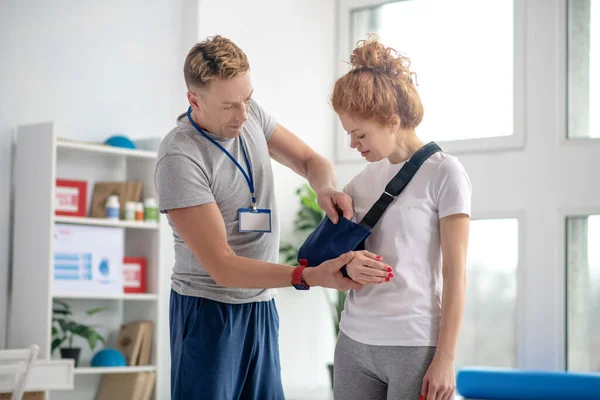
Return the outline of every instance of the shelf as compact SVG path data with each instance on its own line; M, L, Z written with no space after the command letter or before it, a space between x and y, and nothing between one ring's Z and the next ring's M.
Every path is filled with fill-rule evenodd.
M149 366L139 366L117 367L79 367L74 369L74 374L79 375L118 374L128 373L149 372L156 371L156 366L147 365Z
M155 221L135 221L119 220L117 221L108 219L98 218L75 217L61 216L55 216L54 219L56 223L87 225L128 228L139 229L159 229L159 224Z
M35 359L31 365L30 374L25 387L26 391L66 390L73 390L74 386L73 378L74 374L73 360L41 360ZM0 393L12 392L14 389L14 379L0 379Z
M155 160L157 157L157 153L155 152L145 150L131 149L117 147L96 143L90 143L58 138L57 141L57 145L58 149L69 149L103 154L110 155L131 157L134 158L151 159Z
M149 293L144 293L138 294L130 293L132 294L127 293L116 295L112 294L102 295L104 294L73 293L63 295L61 294L57 295L53 295L53 298L58 299L74 299L97 300L116 300L139 301L154 301L158 299L157 294Z

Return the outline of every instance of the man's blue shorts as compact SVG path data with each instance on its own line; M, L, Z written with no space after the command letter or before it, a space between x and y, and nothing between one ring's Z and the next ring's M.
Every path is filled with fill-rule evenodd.
M278 341L279 319L274 301L239 304L228 304L197 297L183 296L172 290L170 300L171 391L171 400L285 400L281 380Z

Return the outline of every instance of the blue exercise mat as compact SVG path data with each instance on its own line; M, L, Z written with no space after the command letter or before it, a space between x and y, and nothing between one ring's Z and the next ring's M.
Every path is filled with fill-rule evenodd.
M462 396L469 399L509 400L600 400L600 374L544 371L531 371L508 369L482 368L463 368L457 373L456 390Z

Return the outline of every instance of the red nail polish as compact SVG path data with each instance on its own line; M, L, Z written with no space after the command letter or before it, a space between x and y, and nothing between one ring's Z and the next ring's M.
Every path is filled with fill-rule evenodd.
M388 272L392 272L392 268L388 268L387 270Z
M420 395L420 400L424 400L424 396L422 395Z
M390 278L386 278L385 281L388 282L390 281Z
M381 260L383 258L381 256L377 256L377 260Z
M388 278L392 278L394 276L393 273L390 273L388 276Z

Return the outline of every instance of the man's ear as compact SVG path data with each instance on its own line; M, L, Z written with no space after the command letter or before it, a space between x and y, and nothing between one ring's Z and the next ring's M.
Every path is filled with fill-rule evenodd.
M199 107L199 101L198 97L194 92L190 91L188 91L187 94L188 101L193 110L197 110Z
M187 93L188 103L192 106L192 109L197 110L201 107L203 102L205 99L205 95L202 89L196 88L192 88L194 89L190 89Z

